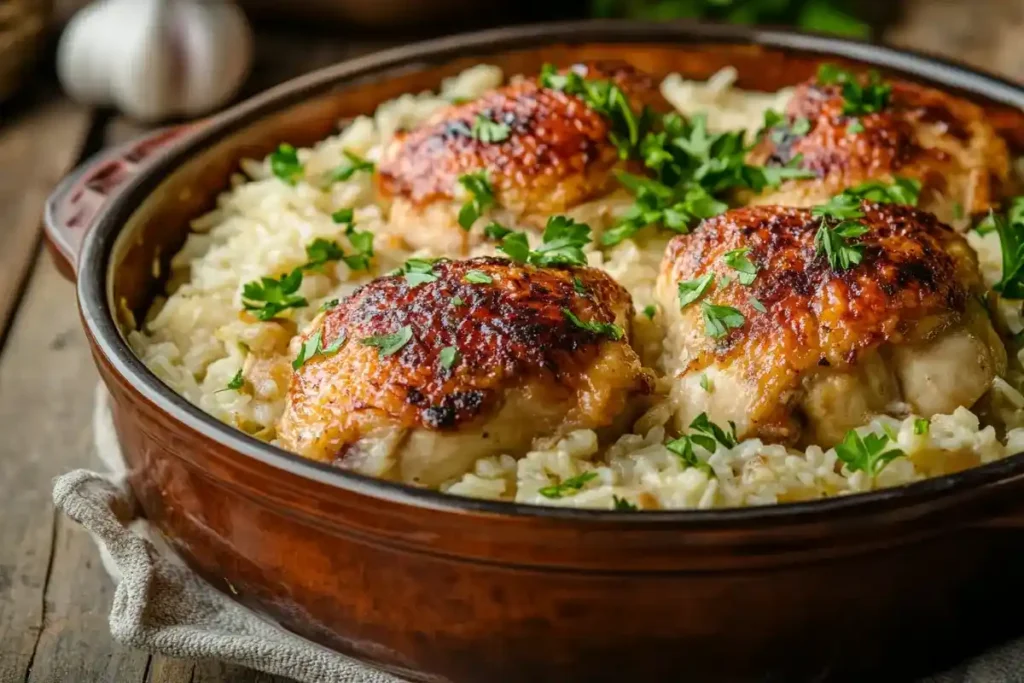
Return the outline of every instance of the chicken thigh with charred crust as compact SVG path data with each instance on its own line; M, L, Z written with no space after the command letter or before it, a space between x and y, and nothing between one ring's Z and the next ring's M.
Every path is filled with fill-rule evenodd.
M535 78L512 83L470 102L445 108L417 129L397 135L383 153L378 168L378 186L383 198L391 200L390 225L414 249L428 249L437 254L466 254L471 245L480 240L479 230L470 232L458 223L460 208L473 197L460 188L460 177L482 173L493 196L482 200L503 223L541 228L549 215L568 213L575 207L613 192L619 185L612 171L624 163L610 136L613 124L607 113L590 107L583 96L543 86ZM604 62L571 67L588 83L612 83L625 95L626 102L611 102L612 107L629 106L638 116L646 104L662 110L665 106L655 79L622 62Z
M994 377L1006 369L1006 353L979 298L984 289L973 252L962 237L928 213L900 205L863 203L849 223L830 221L806 209L760 206L737 209L703 222L693 233L675 237L667 249L656 288L668 329L666 365L675 377L672 391L680 429L702 413L721 425L735 421L738 436L795 444L835 445L849 429L865 424L874 414L908 411L926 417L973 405L989 388Z
M489 257L462 261L440 260L414 273L381 276L326 313L302 339L303 362L294 375L278 435L286 449L368 474L433 487L467 472L478 458L498 454L523 455L536 437L560 436L573 429L591 428L608 437L631 427L631 398L651 392L652 379L629 344L629 326L634 312L629 294L609 276L594 268L538 268Z
M965 215L983 213L997 204L1010 180L1009 152L979 106L944 92L904 81L881 81L877 76L857 75L840 70L830 80L819 77L796 88L782 122L767 131L751 155L751 163L805 169L813 177L792 179L754 199L752 203L793 206L814 206L849 188L870 181L892 182L898 176L921 182L920 207L936 214L943 221L950 222ZM852 89L845 81L857 83Z

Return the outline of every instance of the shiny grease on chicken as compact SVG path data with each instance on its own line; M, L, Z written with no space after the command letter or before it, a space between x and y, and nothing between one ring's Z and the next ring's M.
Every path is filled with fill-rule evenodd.
M754 198L751 203L805 207L820 204L848 188L869 181L890 182L899 175L922 183L921 208L935 213L943 222L951 222L965 215L984 213L997 204L1011 180L1008 148L985 117L985 111L973 103L934 89L903 81L881 81L839 70L840 75L856 80L861 89L851 94L842 82L827 82L820 76L797 87L780 124L767 131L752 153L750 162L772 166L793 165L813 173L813 178L793 179Z
M606 116L588 106L582 97L540 85L536 78L521 80L486 94L476 100L447 107L412 132L399 133L385 149L378 167L377 183L382 196L391 202L389 223L412 249L427 249L437 254L466 254L471 246L481 240L480 230L466 231L458 223L458 213L466 198L460 188L459 177L483 173L493 193L493 206L496 216L506 224L541 228L550 215L567 213L580 204L606 196L620 186L612 171L625 165L609 136L613 124ZM636 113L649 104L656 109L666 108L655 79L623 62L601 62L573 66L571 70L589 81L607 80L619 87ZM500 126L501 135L494 135L494 125Z
M845 269L835 268L814 241L823 220L806 209L760 206L738 209L708 220L692 233L675 237L667 249L656 288L668 328L666 366L674 375L672 393L680 429L704 411L717 423L735 422L738 436L795 444L835 445L847 431L903 403L906 410L927 417L976 403L1006 366L1006 352L979 298L984 290L974 254L964 239L930 214L900 205L863 203L860 208L863 234L856 238L861 260ZM701 298L681 307L679 286L689 293L705 277ZM736 254L742 255L748 286L738 280Z
M635 312L627 291L604 273L592 268L540 268L493 258L434 262L426 277L397 274L377 278L326 313L302 341L320 333L318 346L330 350L308 359L295 372L277 435L285 447L306 456L377 476L433 487L467 472L478 458L498 454L524 455L537 437L556 437L576 428L591 428L611 437L630 428L634 398L651 392L652 379L629 344L629 326Z

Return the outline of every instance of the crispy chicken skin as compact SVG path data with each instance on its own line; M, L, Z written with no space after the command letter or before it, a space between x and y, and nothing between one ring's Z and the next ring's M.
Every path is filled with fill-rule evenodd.
M788 106L785 125L774 135L766 135L752 153L751 163L771 165L786 164L801 154L800 167L813 171L817 178L791 180L755 199L751 203L796 206L818 205L847 188L871 180L891 181L896 175L920 180L922 184L921 207L948 223L957 218L961 210L968 215L987 211L997 203L1010 179L1008 147L985 118L984 110L972 103L934 89L906 82L893 81L890 104L881 112L852 117L843 114L844 99L840 85L823 86L814 81L798 86ZM811 129L804 135L792 134L792 123L799 119L807 119ZM854 119L864 128L859 133L848 130Z
M462 261L439 260L434 266L437 281L412 286L402 274L381 277L364 286L317 321L304 339L321 329L325 349L343 335L345 340L336 354L315 356L295 372L278 434L284 446L303 455L373 475L434 487L469 470L477 458L504 453L522 456L537 436L560 435L575 428L603 429L610 435L629 428L630 398L651 392L652 380L628 342L628 328L634 310L628 292L601 271L592 268L544 269L486 257ZM408 326L413 337L391 356L361 342L368 337L393 333ZM581 328L565 315L566 308L584 322L616 323L627 331L619 340ZM493 280L489 284L472 284L464 278L469 271L481 271ZM459 350L454 363L446 369L441 352L449 346ZM576 277L587 293L578 294Z
M391 201L390 223L413 249L427 248L438 254L465 253L481 236L464 232L455 220L462 202L457 179L464 174L485 170L495 193L495 209L507 222L542 227L549 214L562 214L585 202L607 195L619 186L611 170L621 164L616 147L609 141L610 121L586 105L579 97L541 87L534 77L499 88L474 101L445 108L416 130L398 134L382 154L377 177L380 194ZM603 62L571 67L587 79L610 79L624 91L636 113L645 105L665 108L655 80L623 62ZM510 127L508 138L495 142L482 142L470 133L479 114Z
M657 295L667 315L666 365L675 377L672 392L681 429L702 412L721 425L734 420L739 437L759 437L769 441L830 446L841 440L846 431L903 402L913 413L929 417L975 403L989 387L994 376L1006 370L1006 352L977 296L983 291L975 257L965 240L930 214L904 206L862 204L867 233L857 239L865 246L861 264L837 273L814 245L819 222L808 210L770 206L747 207L707 220L691 234L676 236L668 246L657 284ZM718 340L706 335L700 302L680 310L677 283L698 278L710 271L735 278L723 288L718 281L706 293L702 301L738 308L746 320ZM725 252L743 247L759 270L750 287L735 281L736 272L723 262ZM701 388L701 375L706 375L711 392ZM767 312L758 312L751 297L762 303Z

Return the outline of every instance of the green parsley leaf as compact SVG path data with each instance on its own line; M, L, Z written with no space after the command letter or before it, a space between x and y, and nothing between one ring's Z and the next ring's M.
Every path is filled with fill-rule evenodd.
M840 85L844 100L842 113L850 117L880 112L888 106L891 96L892 86L882 81L880 74L874 70L870 70L865 77L860 77L852 72L832 64L823 64L819 67L818 82L823 85Z
M497 143L505 140L509 137L511 130L510 126L506 123L493 121L487 113L479 112L473 122L471 132L472 137L486 144Z
M351 208L345 208L337 211L332 214L332 219L335 224L350 224L354 222L354 210Z
M657 310L655 305L651 304L645 306L642 312L644 316L651 320L655 317Z
M791 126L791 130L794 135L804 136L811 131L811 123L809 119L805 117L797 117L793 122Z
M350 224L346 230L346 236L356 253L352 255L348 255L342 258L352 270L369 270L370 264L370 259L374 254L373 244L374 236L372 232L355 230L353 225Z
M750 297L749 301L752 307L756 310L761 313L767 313L767 309L761 301L755 297Z
M690 428L709 436L727 448L731 448L736 446L738 442L735 423L729 422L731 431L727 432L719 426L710 421L706 413L701 413L690 423Z
M708 393L713 393L713 386L711 382L706 373L702 373L700 380L700 385L703 390Z
M413 258L406 261L403 265L395 274L404 274L406 281L409 285L414 287L423 284L435 282L438 278L433 269L435 261L431 259L421 259Z
M834 227L829 227L827 220L823 218L815 237L815 242L817 253L825 255L831 267L837 271L846 270L861 262L863 255L863 246L859 244L850 242L850 239L861 236L869 231L863 224L848 220L841 221Z
M805 179L818 177L814 171L802 168L803 156L798 154L784 165L777 165L752 168L750 173L760 178L751 184L758 187L779 187L785 180L796 179Z
M553 499L561 498L578 492L590 481L598 477L596 472L590 471L564 480L560 483L556 485L541 488L538 492L542 496Z
M572 282L574 290L578 295L583 296L588 295L588 291L582 281L578 276L573 276Z
M321 312L324 312L333 309L339 305L339 299L335 298L324 302L318 310Z
M237 373L232 378L223 388L214 393L220 393L226 391L239 391L244 385L244 380L242 371L240 368Z
M669 451L678 456L684 468L696 468L702 470L709 476L713 476L713 472L709 464L701 459L695 454L693 446L694 442L691 436L683 435L676 439L666 442L665 446ZM700 445L705 446L706 444L701 436L697 436L701 441ZM714 443L712 440L711 445L710 452L714 452Z
M568 265L587 265L587 259L582 248L591 242L590 234L592 229L586 224L578 223L566 216L556 215L548 218L541 243L535 250L531 251L528 260L531 264L542 267Z
M530 250L526 234L523 232L512 232L504 236L500 244L498 245L497 250L503 252L514 261L521 263L526 263L530 255Z
M684 309L703 295L711 285L714 279L714 272L710 271L703 276L697 279L678 282L678 296L680 309Z
M609 336L613 340L620 340L623 336L624 332L622 328L613 323L606 323L595 321L582 322L569 308L563 308L562 310L565 317L577 327L597 335Z
M838 220L850 220L863 217L864 213L861 209L861 198L848 192L845 192L835 196L826 204L812 207L812 215Z
M513 232L512 230L496 222L492 222L484 228L484 233L485 237L495 240L501 240L507 235Z
M953 212L955 220L962 220L965 216L963 204L959 202L955 202L953 205Z
M464 230L469 231L475 222L494 201L493 189L488 179L486 171L483 170L459 176L458 181L471 195L471 199L463 205L458 215L458 222Z
M718 339L726 336L729 330L742 327L745 322L744 316L738 309L728 306L711 304L706 301L701 301L701 309L705 327L705 332L708 336Z
M637 511L639 508L634 504L627 500L616 495L613 495L613 509L619 511Z
M873 477L880 473L890 461L896 458L905 456L904 452L896 448L888 448L891 440L888 436L871 433L861 437L854 429L847 433L842 442L835 447L836 455L846 466L850 472L862 471Z
M344 343L346 338L344 334L339 335L328 347L322 347L322 329L319 329L307 339L303 343L296 358L292 362L293 369L297 370L306 362L318 355L328 356L336 353Z
M465 281L473 284L489 284L493 283L493 278L485 272L478 270L471 270L465 273L464 278Z
M403 348L413 337L413 332L410 326L404 326L397 331L389 334L374 335L361 339L360 342L363 345L377 348L381 357L391 356Z
M269 321L286 309L304 307L309 304L305 298L296 294L302 282L303 276L302 268L298 267L277 279L264 277L257 281L249 282L243 285L242 301L244 309L252 313L261 321Z
M913 430L916 435L924 435L928 433L930 428L930 421L926 418L915 418L913 425Z
M718 288L724 288L730 285L733 279L727 274L725 275L721 275L718 280Z
M330 175L330 182L336 182L347 181L357 172L364 171L372 173L375 167L374 163L358 155L347 150L343 150L343 154L346 158L348 162L339 166L332 171Z
M341 260L344 256L344 252L336 241L317 238L305 248L308 261L303 267L304 270L317 269L329 262Z
M729 251L724 254L723 259L726 265L739 272L738 279L741 284L745 286L750 286L755 281L759 268L749 259L750 247L744 247Z
M460 356L459 352L456 347L449 346L442 349L439 353L439 361L442 368L449 369L456 363Z
M304 169L298 158L297 151L291 144L283 143L269 157L272 174L289 185L294 185L303 177Z
M854 135L863 132L865 129L860 119L853 119L848 125L846 130L850 134Z
M853 198L859 207L860 201L868 201L878 203L904 204L911 206L917 206L922 186L921 181L897 176L891 184L879 181L869 181L846 189L840 196Z
M460 296L454 296L451 301L452 305L457 307L462 306L466 303Z
M979 224L979 232L986 221L990 222L1000 238L1002 254L1002 278L991 287L1005 299L1024 299L1024 196L1018 196L1011 201L1008 212L1005 216L990 212L989 218Z

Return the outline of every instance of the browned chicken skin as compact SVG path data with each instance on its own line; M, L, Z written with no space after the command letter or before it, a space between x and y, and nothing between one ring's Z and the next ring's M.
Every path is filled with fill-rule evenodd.
M495 209L507 222L542 227L549 215L565 213L580 204L607 195L619 186L611 170L621 164L616 147L609 141L610 121L575 96L540 86L535 77L502 87L470 102L445 108L416 130L399 134L384 151L378 167L378 184L382 196L392 199L390 222L412 248L427 248L438 254L464 253L480 235L465 233L455 219L463 200L457 191L459 176L485 170L495 193ZM666 107L653 78L622 62L605 62L571 67L587 79L610 79L623 90L637 113L647 104L659 109ZM510 127L508 138L495 142L483 142L470 134L479 114Z
M843 114L844 99L840 85L820 85L816 80L799 86L787 107L785 127L775 129L778 137L767 134L752 154L751 163L771 165L786 164L799 155L803 158L799 166L814 172L817 178L792 180L754 199L752 203L794 206L811 206L820 204L849 187L873 180L891 182L895 175L922 181L921 207L949 223L963 214L982 213L996 205L1010 178L1009 156L1005 143L986 120L984 111L973 103L928 87L893 80L890 103L883 111L854 117ZM793 122L806 119L811 127L805 135L792 133ZM864 130L851 132L850 127L856 120Z
M479 457L504 453L523 455L537 436L559 435L576 428L627 429L630 400L651 390L651 378L628 343L628 326L634 312L628 293L603 272L592 268L543 269L494 258L479 258L465 261L440 260L434 264L435 281L412 286L403 275L384 276L369 283L322 317L305 338L321 329L324 348L343 335L345 340L336 354L315 356L296 371L278 433L283 445L299 454L377 475L432 487L465 473ZM371 336L396 333L406 327L413 332L410 340L389 356L362 342ZM568 318L566 309L583 322L615 323L627 332L620 339L583 329ZM492 278L489 284L473 284L464 278L472 270ZM456 359L446 369L442 350L456 348Z
M740 438L757 436L772 441L833 445L850 429L901 402L925 417L974 404L1006 366L1005 350L977 296L983 289L974 254L963 238L928 214L906 206L864 204L862 222L869 231L857 240L864 246L862 263L838 273L814 244L820 220L804 209L763 206L738 209L705 221L694 233L675 237L667 249L657 287L668 329L667 364L676 374L673 394L681 427L703 412L719 424L735 421ZM719 340L706 335L700 301L679 309L677 283L698 278L711 271L734 278L728 285L713 284L701 301L738 308L746 320ZM751 286L743 286L722 258L728 251L744 248L759 271ZM751 298L760 302L767 312L759 312Z

